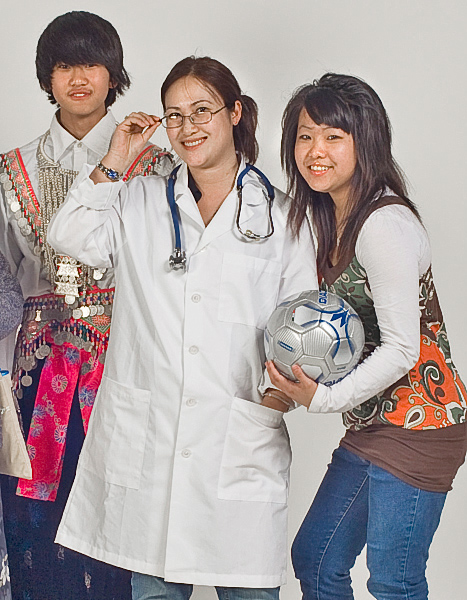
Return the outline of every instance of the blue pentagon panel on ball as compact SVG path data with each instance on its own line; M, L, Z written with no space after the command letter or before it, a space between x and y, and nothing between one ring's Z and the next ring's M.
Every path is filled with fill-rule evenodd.
M311 290L303 292L296 297L279 305L269 319L265 333L265 349L268 360L272 360L280 372L290 379L295 379L291 368L294 363L300 365L305 373L320 383L330 385L340 380L356 366L362 353L365 337L362 323L354 309L342 298L326 291Z

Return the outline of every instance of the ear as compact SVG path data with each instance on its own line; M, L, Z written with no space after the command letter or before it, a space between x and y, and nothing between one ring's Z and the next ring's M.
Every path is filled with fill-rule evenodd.
M235 103L233 110L231 112L231 117L233 126L239 125L238 124L242 115L242 105L241 103L238 99Z
M109 83L109 89L113 89L117 87L117 82L110 80Z

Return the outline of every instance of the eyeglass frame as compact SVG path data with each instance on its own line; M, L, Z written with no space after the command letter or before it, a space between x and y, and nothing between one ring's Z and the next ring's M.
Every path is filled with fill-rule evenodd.
M202 113L196 113L196 111L188 115L183 115L179 113L182 120L181 124L179 125L168 127L167 124L167 120L170 115L165 116L161 118L162 126L166 129L173 129L183 127L184 119L188 118L193 125L203 125L208 123L212 121L212 117L219 112L225 108L227 108L227 105L225 105L215 111L212 111L208 109ZM209 120L197 123L193 121L193 115L200 114L207 114L208 112L211 116Z

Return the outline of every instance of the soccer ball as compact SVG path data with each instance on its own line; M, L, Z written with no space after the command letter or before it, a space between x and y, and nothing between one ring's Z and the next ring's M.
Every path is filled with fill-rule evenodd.
M295 364L300 365L305 373L317 382L330 385L340 380L357 365L365 343L364 329L359 316L349 304L337 295L325 291L313 290L302 292L296 297L279 305L269 318L265 332L265 347L267 359L273 361L277 369L289 379L295 380L291 367Z

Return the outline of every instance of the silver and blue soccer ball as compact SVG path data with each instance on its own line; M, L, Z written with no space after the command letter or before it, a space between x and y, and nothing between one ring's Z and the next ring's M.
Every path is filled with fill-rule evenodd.
M302 292L296 297L279 305L269 318L265 332L265 349L267 359L273 361L279 371L289 379L295 380L291 367L295 364L300 365L305 373L319 383L330 385L340 380L356 366L362 353L365 341L363 325L357 313L346 301L334 294L325 291L314 290Z

